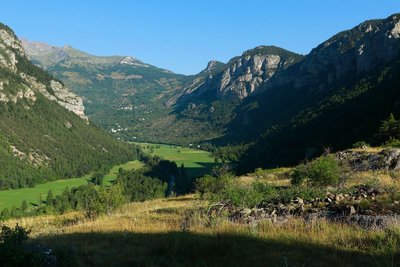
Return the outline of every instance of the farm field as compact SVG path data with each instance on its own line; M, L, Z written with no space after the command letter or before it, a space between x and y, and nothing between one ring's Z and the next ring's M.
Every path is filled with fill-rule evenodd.
M135 143L141 146L143 150L153 155L156 155L164 159L172 161L176 163L179 168L183 162L189 177L194 178L200 177L210 172L215 164L214 159L208 151L171 145L160 144L142 143Z

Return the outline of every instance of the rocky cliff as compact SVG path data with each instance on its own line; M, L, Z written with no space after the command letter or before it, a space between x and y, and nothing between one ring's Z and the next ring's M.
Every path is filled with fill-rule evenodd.
M15 103L20 99L24 98L30 100L33 104L36 100L38 93L42 94L47 98L56 102L68 110L72 111L83 119L87 119L84 113L84 108L82 99L73 93L60 82L54 79L50 75L42 74L46 77L45 82L39 81L34 76L34 72L38 72L33 68L26 68L27 72L22 70L22 66L27 66L29 63L23 47L21 41L17 38L15 34L4 25L0 25L0 68L7 72L13 73L20 77L22 81L21 85L18 89L14 87L10 80L12 78L7 75L3 75L0 80L0 102L8 102L10 101Z
M370 20L362 23L352 29L338 33L312 50L301 63L296 66L296 71L284 73L275 77L275 81L269 84L269 87L280 86L283 84L294 83L294 89L298 89L306 86L319 91L326 89L343 79L350 78L355 78L360 75L370 72L381 66L391 62L400 55L400 14L394 14L386 19L380 20Z
M392 113L398 115L400 111L399 105L400 97L398 87L400 83L400 14L395 14L385 19L366 21L351 29L337 34L315 48L301 61L274 75L264 86L263 92L255 98L246 98L237 109L233 120L228 127L228 132L232 139L247 141L257 139L258 141L247 153L253 157L246 162L253 167L265 164L272 165L286 163L294 164L308 155L307 151L321 151L328 146L334 149L344 149L361 140L377 145L383 143L378 134L380 123Z
M242 99L254 94L261 92L272 76L294 64L302 60L302 56L274 46L260 46L253 49L246 51L240 56L232 58L228 63L218 68L212 68L209 75L205 76L201 83L199 78L192 80L184 89L185 91L179 101L184 102L191 99L196 99L195 103L202 94L214 95L216 99ZM204 72L208 70L214 65L216 65L215 61L211 61Z

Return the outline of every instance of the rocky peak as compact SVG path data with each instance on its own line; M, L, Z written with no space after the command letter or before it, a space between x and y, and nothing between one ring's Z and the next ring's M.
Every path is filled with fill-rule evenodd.
M397 58L400 54L400 15L396 14L382 20L369 20L349 30L337 34L312 50L302 63L300 68L294 80L296 88L300 88L306 85L311 88L315 88L319 90L324 90L331 84L347 76L355 77L360 74L370 72L375 68L389 63ZM288 77L281 77L282 81L289 81Z
M123 64L135 66L142 67L149 67L149 65L145 64L137 59L129 56L126 56L128 57L124 57L121 61L120 64L123 65Z
M304 56L273 46L260 46L253 49L246 51L240 56L233 58L226 64L213 60L208 63L207 68L194 77L191 81L184 86L184 93L178 98L177 102L186 105L190 101L201 101L201 95L206 93L214 96L219 99L242 99L250 95L260 92L264 90L264 86L269 80L276 73L302 60Z
M263 90L263 85L276 73L301 60L302 56L274 46L260 46L244 52L241 57L234 58L228 63L229 67L225 70L219 78L217 89L219 97L237 97L241 99Z
M209 61L205 70L206 71L208 72L212 72L214 69L215 71L215 69L217 65L217 61L216 60L213 60Z
M31 64L26 56L22 43L10 29L0 23L0 71L6 71L11 72L14 77L6 78L0 78L0 102L7 103L16 103L21 100L24 99L33 105L37 99L37 94L41 94L51 100L56 102L67 109L73 112L82 118L87 119L84 112L83 102L81 98L73 93L61 83L37 67L27 68L25 66ZM52 49L36 43L35 46L48 50ZM15 83L15 79L22 79L23 83L16 85ZM35 77L39 72L44 78Z

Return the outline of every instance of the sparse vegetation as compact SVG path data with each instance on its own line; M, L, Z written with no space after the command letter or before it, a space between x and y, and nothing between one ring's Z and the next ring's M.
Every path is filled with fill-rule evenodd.
M291 180L293 184L297 185L301 185L307 183L314 186L318 186L337 185L339 181L341 174L341 169L336 159L332 155L328 155L319 158L309 163L303 164L298 165L293 171L291 175L292 179Z
M117 212L99 217L93 220L86 220L77 213L70 213L59 216L43 216L32 218L24 218L18 221L22 227L32 227L32 241L42 243L52 248L62 266L125 266L129 265L148 266L265 266L266 261L271 266L354 266L398 266L400 258L398 229L390 229L383 231L367 231L356 227L320 220L307 222L301 219L294 219L281 224L261 223L256 226L234 223L222 218L217 223L213 223L214 219L203 215L202 209L207 208L206 203L189 196L181 198L162 199L129 204ZM7 225L14 225L16 221L8 221Z

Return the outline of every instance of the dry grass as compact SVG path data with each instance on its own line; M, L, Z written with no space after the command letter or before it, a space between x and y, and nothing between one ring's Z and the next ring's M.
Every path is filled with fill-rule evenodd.
M400 192L400 171L387 171L381 170L379 171L367 171L352 173L348 178L345 183L346 187L351 187L356 185L365 184L374 184L378 186L385 187L391 187L396 189Z
M199 207L206 207L207 203L198 199L194 196L162 199L129 204L116 213L87 221L81 214L76 212L58 216L43 216L7 221L8 225L18 224L32 229L33 240L46 244L54 249L63 266L239 266L395 266L399 261L399 246L393 248L393 242L387 240L385 233L368 231L344 225L330 223L323 220L307 222L301 219L293 219L284 223L274 224L266 222L255 225L241 225L232 223L223 218L211 219L199 212ZM182 232L181 225L185 218L189 218L187 227Z
M374 153L378 153L380 152L385 148L381 147L368 147L364 148L358 148L348 149L351 151L357 152Z

